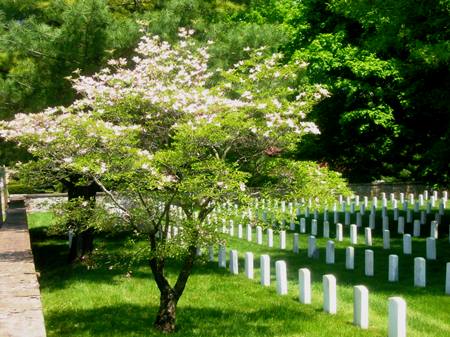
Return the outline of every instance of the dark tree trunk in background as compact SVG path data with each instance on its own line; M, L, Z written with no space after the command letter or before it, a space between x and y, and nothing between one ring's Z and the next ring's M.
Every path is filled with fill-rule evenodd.
M70 244L68 259L69 263L73 263L74 261L81 260L93 251L94 231L91 227L73 235L71 245ZM96 192L100 190L94 182L88 185L77 185L77 176L68 181L63 182L68 192L68 201L78 198L82 198L88 202L87 207L91 207L95 204ZM84 224L74 224L74 227L79 227Z

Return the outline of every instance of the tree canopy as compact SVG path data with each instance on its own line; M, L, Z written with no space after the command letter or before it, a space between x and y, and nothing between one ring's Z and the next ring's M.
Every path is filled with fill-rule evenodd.
M129 229L148 241L150 264L155 281L161 293L160 309L155 322L156 327L167 332L174 331L176 304L182 294L194 263L197 248L220 241L219 225L207 217L222 202L242 202L246 197L247 184L265 172L264 167L282 165L284 174L290 169L296 172L296 165L287 165L289 160L277 161L275 155L291 152L306 133L318 133L317 125L305 119L314 105L330 93L318 84L311 86L302 80L306 65L300 62L282 63L283 56L277 53L268 57L259 49L246 49L248 56L228 69L209 69L209 47L200 45L191 37L195 31L182 28L179 33L180 42L171 44L156 36L144 36L140 41L131 60L120 58L108 61L109 66L90 76L81 75L71 80L79 98L69 105L47 108L43 112L31 114L16 114L13 120L1 123L1 136L24 146L45 167L52 166L53 172L75 174L83 178L85 184L93 181L107 196L106 203L98 204L98 213L83 217L84 222L92 220L100 227ZM182 264L176 282L171 285L164 275L166 259L180 257ZM174 226L179 227L179 236L174 239L169 234ZM289 181L295 183L298 177L293 173Z

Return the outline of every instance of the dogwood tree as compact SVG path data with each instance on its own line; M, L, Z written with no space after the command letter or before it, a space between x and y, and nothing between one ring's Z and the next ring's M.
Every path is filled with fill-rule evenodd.
M80 98L67 107L53 107L36 114L17 114L14 120L2 124L1 137L21 143L39 160L50 161L55 167L73 172L98 185L108 198L109 220L105 225L131 228L146 238L150 253L150 266L160 294L160 306L155 322L156 327L165 332L174 332L177 303L184 290L195 261L197 249L217 242L221 239L219 225L210 220L208 215L218 203L228 200L244 200L247 180L258 174L258 165L262 165L270 157L294 147L303 134L319 132L314 124L305 120L307 113L316 102L329 93L322 87L304 87L302 74L307 64L296 63L283 65L281 53L266 57L263 50L248 50L249 57L226 70L208 68L208 46L199 46L192 37L193 31L181 29L179 42L172 45L155 36L144 36L135 51L137 55L130 60L123 59L111 60L108 67L93 76L81 76L71 80ZM165 273L165 264L168 258L176 258L182 261L177 279L171 285Z

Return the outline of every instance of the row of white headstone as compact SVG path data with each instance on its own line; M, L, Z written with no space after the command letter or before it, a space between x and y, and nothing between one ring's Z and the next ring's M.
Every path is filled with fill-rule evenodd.
M437 223L431 225L431 236L426 239L426 258L429 260L436 260L437 256L436 244L437 232ZM412 255L412 238L410 234L403 234L403 253L406 255ZM314 252L316 250L315 243L317 232L317 227L312 226L311 235L308 240L308 256L311 255L310 251ZM358 244L358 227L355 225L350 225L350 244L354 245ZM383 232L383 249L390 249L390 231L386 229ZM372 246L372 229L366 226L365 231L365 245ZM338 223L336 226L336 241L343 242L343 225ZM286 249L286 231L282 230L279 233L279 243L282 250ZM299 253L299 233L293 233L293 253ZM263 243L263 231L261 226L256 227L257 241L258 245ZM268 246L273 248L273 229L269 228L266 232L267 234ZM247 225L246 232L247 241L252 241L252 235L253 231L252 226ZM330 238L329 225L325 223L324 230L324 238ZM238 238L243 239L243 228L240 223L238 226ZM234 236L234 225L230 225L228 232L230 236Z
M419 287L426 287L426 260L421 257L414 258L414 286ZM389 254L388 282L396 282L399 280L398 255ZM365 276L374 276L374 254L373 250L365 249ZM426 238L426 259L430 260L436 260L436 240L432 237ZM307 254L309 258L318 258L319 254L316 243L316 236L308 236L308 247ZM326 246L326 264L335 264L335 245L333 241L329 240ZM350 270L354 270L355 251L354 247L346 247L346 269ZM406 256L412 254L412 240L410 234L404 234L403 239L403 252ZM352 245L357 244L357 229L356 225L350 225L350 242ZM383 231L383 249L390 249L390 234L388 230ZM293 253L299 253L299 234L294 232ZM365 227L365 239L366 245L371 246L372 242L371 229ZM286 249L286 231L280 231L280 249ZM267 232L269 247L273 247L273 230L269 228ZM257 243L262 245L262 228L257 225ZM338 223L337 239L342 242L342 225ZM252 226L247 225L247 239L251 241ZM450 280L447 276L445 289L450 288ZM242 233L242 226L238 225L241 230L238 233ZM447 263L447 275L448 273L448 267L450 263ZM230 235L234 233L230 230ZM242 239L242 234L238 237Z
M388 337L406 337L406 303L401 297L390 297L389 302ZM369 325L369 293L367 288L363 285L354 286L354 306L353 323L362 329L368 329ZM335 275L327 274L322 277L323 287L323 310L330 314L337 314L337 288ZM311 304L312 300L311 283L311 272L306 268L302 268L298 270L299 288L299 301L304 304ZM285 295L288 293L287 270L285 261L280 260L275 262L276 276L276 290L279 295ZM270 266L270 259L269 255L261 255L260 260L261 286L270 286L271 277ZM247 278L254 279L254 254L248 251L245 255L245 274ZM235 250L230 250L230 258L229 269L231 273L236 275L239 273L238 260L238 252ZM225 254L225 250L222 245L219 249L219 267L226 268ZM450 272L450 263L448 266L448 272Z
M299 202L297 200L293 202L287 202L284 200L270 200L254 198L253 204L255 208L265 208L269 210L273 209L282 211L283 213L287 211L292 214L295 208L306 207L312 208L313 204L313 198L311 198L306 202L304 198ZM399 200L397 200L394 193L390 193L390 202L393 207L400 202L400 204L407 204L414 205L418 204L419 208L425 206L425 201L429 201L429 202L433 208L439 199L438 191L433 191L433 193L430 197L428 191L424 191L424 193L418 195L418 200L416 200L414 194L410 194L408 199L405 198L405 193L399 193ZM362 202L359 195L353 196L347 196L345 201L343 196L341 194L338 199L340 206L345 205L345 206L354 204L356 206L363 205L366 209L369 204L369 198L365 195ZM441 202L445 207L448 200L448 194L447 190L442 192ZM388 200L385 193L381 193L381 198L382 206L388 207ZM374 196L372 199L372 205L378 207L378 197ZM225 205L222 207L230 209L231 204Z
M273 212L288 215L292 218L295 212L296 217L300 217L302 213L300 209L304 208L304 215L307 219L312 212L317 220L318 215L318 211L317 207L311 210L312 205L309 202L309 206L303 206L297 202L289 202L286 209L286 202L275 200L273 205L264 201L261 204L256 198L253 205L257 215L261 214L261 220L266 221ZM399 212L399 203L403 212L407 212L407 218L409 219L412 212L419 213L424 206L423 214L430 214L435 207L437 198L431 197L430 201L425 205L423 196L419 195L419 201L415 201L413 194L410 199L410 203L413 207L413 211L407 201L401 195L400 202L394 198L391 199L391 209L394 210L394 216L397 217ZM354 214L359 206L359 215L364 215L369 205L368 197L364 197L364 203L359 203L359 196L356 196L354 202L350 202L348 197L347 202L340 199L340 211L343 213ZM448 200L445 193L438 206L438 213L443 216ZM374 197L371 204L371 214L375 213L378 206L378 198ZM384 196L382 199L382 206L383 215L387 214L388 206L388 201ZM339 217L339 208L336 202L333 207L334 215L335 219ZM325 205L323 209L325 221L328 215L328 209ZM249 209L247 215L251 215L252 211ZM237 205L235 205L235 211L237 214ZM231 205L228 206L229 212Z

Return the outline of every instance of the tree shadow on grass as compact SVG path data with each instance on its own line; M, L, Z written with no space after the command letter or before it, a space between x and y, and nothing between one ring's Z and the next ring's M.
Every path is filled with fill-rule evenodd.
M281 313L269 308L250 310L245 312L226 309L200 308L189 306L179 306L177 313L177 330L174 336L226 336L230 337L237 336L277 336L292 335L292 331L283 332L279 328L295 317L299 324L312 319L312 315L306 314L299 315L298 311L284 307ZM52 311L46 315L47 328L50 332L49 336L95 336L99 337L114 336L159 336L163 334L153 328L153 323L158 307L130 304L121 304L112 306L103 306L98 308L85 310L64 310ZM275 316L278 324L273 326L270 322Z

